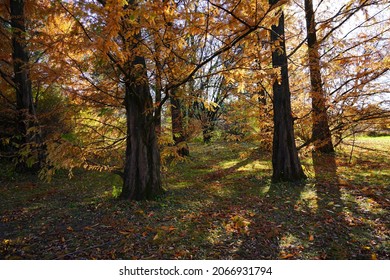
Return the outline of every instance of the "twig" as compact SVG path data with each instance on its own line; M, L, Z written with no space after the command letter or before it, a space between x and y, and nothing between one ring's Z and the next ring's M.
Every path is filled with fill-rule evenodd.
M354 151L356 136L354 129L353 131L353 139L351 151L350 153L349 164L351 164L353 152Z

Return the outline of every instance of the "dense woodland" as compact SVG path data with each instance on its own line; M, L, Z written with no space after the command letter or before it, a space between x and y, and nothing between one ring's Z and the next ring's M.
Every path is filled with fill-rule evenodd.
M0 227L0 255L4 258L345 258L388 258L389 163L385 156L389 143L390 127L390 38L390 3L386 0L284 0L158 0L0 0L0 174L0 181L3 194ZM369 204L378 210L367 218L370 235L364 229L354 245L350 244L351 227L363 222L353 221L343 188L353 187L356 196L370 198ZM317 243L312 224L322 224L317 251L301 254L307 244L281 249L283 228L294 234L301 231L284 223L291 218L301 222L309 243ZM43 224L59 219L58 245L43 245L50 231L31 223L32 229L17 237L14 233L32 214ZM193 241L197 245L193 248L162 244L169 236L183 239L192 232L209 232L213 230L215 235L212 244L214 253L210 254L203 240ZM38 200L54 202L49 207L67 209L64 218L50 215L51 210L21 204L36 204ZM97 244L89 244L80 236L71 240L70 248L63 248L69 239L63 233L76 235L78 222ZM316 189L316 210L311 209L310 187ZM374 176L348 178L364 169L366 173L377 171ZM299 197L310 200L306 206L298 205ZM192 225L172 225L181 218ZM59 196L64 196L68 204L60 206ZM218 223L226 231L217 234ZM22 253L34 250L49 254ZM367 135L379 137L368 142ZM115 234L101 231L116 229ZM224 244L216 241L222 235ZM341 241L338 248L332 241ZM352 246L350 252L342 251Z

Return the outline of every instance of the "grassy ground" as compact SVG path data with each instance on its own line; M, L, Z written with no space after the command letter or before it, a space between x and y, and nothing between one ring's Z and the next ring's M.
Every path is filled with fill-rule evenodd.
M389 226L389 205L390 159L387 155L390 148L390 137L359 138L338 150L337 158L317 158L307 154L303 160L305 171L309 177L307 181L295 184L270 184L271 170L270 155L256 148L254 144L238 144L216 143L211 145L191 144L191 159L170 167L164 174L164 186L168 193L156 201L142 202L117 201L113 196L121 182L115 175L80 171L70 180L65 173L57 175L51 183L43 183L32 176L15 174L6 166L1 166L0 181L0 259L244 259L390 259Z

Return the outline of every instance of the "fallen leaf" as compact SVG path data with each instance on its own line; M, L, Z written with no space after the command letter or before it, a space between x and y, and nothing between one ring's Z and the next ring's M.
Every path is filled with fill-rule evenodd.
M154 241L158 240L160 237L158 233L154 236L153 241Z
M130 230L132 229L128 230L120 230L119 233L124 235L128 235L134 232L134 230Z
M284 254L280 257L283 259L289 259L294 257L294 254L288 253L290 254Z
M176 227L172 226L161 226L160 228L161 230L169 232L169 233L177 229Z

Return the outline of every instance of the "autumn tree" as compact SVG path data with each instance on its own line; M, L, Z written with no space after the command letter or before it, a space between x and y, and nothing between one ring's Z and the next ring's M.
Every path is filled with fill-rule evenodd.
M366 121L379 120L388 116L388 102L389 74L390 64L387 58L388 48L386 40L390 33L390 29L388 25L389 15L386 11L390 8L388 1L355 1L344 8L345 16L334 20L333 28L340 26L340 32L330 32L327 26L322 43L325 49L321 59L325 62L328 80L326 84L330 101L332 128L332 132L336 137L336 144L340 143L340 140L352 134L354 127L358 126L362 127ZM361 113L357 114L351 114L352 111ZM345 26L340 25L343 21ZM333 47L328 48L329 44Z
M274 22L274 13L279 4L269 6L265 1L229 3L218 1L199 2L199 9L191 9L196 3L189 1L174 3L170 1L156 2L142 2L102 1L98 2L80 1L76 3L58 2L67 17L72 19L72 25L69 32L60 40L71 40L62 46L71 46L61 49L62 55L55 57L59 64L66 65L75 75L62 80L63 86L81 110L75 135L65 135L62 139L67 151L78 152L80 156L66 160L67 166L112 171L121 175L123 179L122 198L134 200L151 199L162 192L160 174L160 156L157 143L155 122L162 107L169 99L180 100L178 92L194 81L201 81L202 75L200 71L210 63L220 56L222 66L224 61L233 59L228 52L246 48L253 42L251 35L267 37L267 26ZM231 64L230 74L220 77L229 88L238 83L238 92L244 92L244 81L235 81L236 77L242 77L244 72ZM211 38L218 42L211 51L204 52L202 47L195 57L198 46L206 46L212 42ZM252 77L264 77L270 73L264 71L252 71ZM65 151L56 143L50 146L51 154L60 154L51 151ZM250 70L251 65L244 62L251 60L244 55L237 58ZM120 156L120 145L124 143L124 155ZM196 94L190 91L188 101L192 98L196 99ZM190 44L191 37L199 40L197 44ZM76 44L86 46L83 53ZM151 91L150 83L155 85L155 91ZM118 158L109 155L113 150ZM117 164L116 168L111 167L112 163ZM153 103L153 92L156 98Z
M345 138L351 135L354 127L364 127L363 122L370 119L374 120L386 116L380 108L386 108L387 77L389 68L386 58L386 48L384 42L390 29L385 23L389 19L385 11L389 8L388 2L379 0L366 0L364 1L342 1L331 3L324 1L316 2L305 2L306 10L303 2L295 2L289 7L288 54L289 59L295 63L290 63L292 90L296 98L292 101L296 107L298 134L301 142L299 149L312 144L316 150L322 151L332 141L336 147ZM322 122L316 129L325 131L328 124L332 139L316 141L316 133L307 128L316 128L316 122ZM317 104L322 104L322 118L315 107L314 99L308 96L314 92L322 92L316 97L320 100ZM378 104L378 109L369 114L367 108L374 104ZM312 73L309 77L321 78L321 83L308 79L307 73ZM352 111L366 112L366 116L356 115L350 115ZM310 3L315 5L310 13ZM317 49L318 55L316 58L314 49ZM318 89L313 91L313 85ZM302 26L308 27L303 30ZM310 23L309 19L315 21ZM307 45L308 40L312 42Z
M186 136L184 131L183 108L181 97L177 94L178 90L176 90L175 93L170 96L170 109L171 113L172 133L172 137L177 150L177 154L182 157L185 156L189 156L190 151L188 146L186 142Z
M198 73L197 78L191 85L190 90L193 96L191 104L189 109L191 117L197 119L200 123L203 141L205 143L210 143L217 125L217 122L221 116L224 110L225 102L229 95L232 85L227 84L224 74L228 71L224 65L226 63L221 57L217 57L202 69Z
M224 111L225 103L226 100L229 95L229 86L227 86L224 77L221 75L217 76L207 76L200 82L200 86L198 95L199 100L194 102L191 109L192 116L199 120L201 124L203 141L205 143L210 143L211 139L212 139L214 130L216 129L217 123L221 116Z
M278 23L272 26L271 37L271 43L273 44L272 53L272 66L280 70L281 80L275 79L273 85L273 99L274 121L273 150L272 161L273 169L273 173L272 177L273 181L292 181L306 178L301 166L296 147L295 140L293 122L294 122L291 109L291 102L288 72L288 64L285 43L284 20L284 12L280 11ZM271 5L277 4L278 1L270 0Z
M329 127L325 95L323 91L319 49L319 43L317 39L315 15L313 8L313 0L304 0L305 8L306 23L307 37L310 76L312 107L312 139L314 143L314 147L317 152L330 153L334 152L331 134Z
M153 113L152 109L153 105L152 97L150 92L145 59L141 53L137 54L142 35L140 30L134 27L130 18L137 8L132 0L126 6L119 3L107 3L103 0L100 0L101 3L106 11L113 8L118 9L119 15L118 22L113 24L118 24L118 46L124 57L122 63L118 63L117 59L111 53L107 53L110 59L116 64L123 77L124 91L124 104L126 111L126 129L127 129L125 158L123 180L123 184L121 196L124 199L137 200L150 199L162 193L161 179L160 174L160 156L158 148Z
M0 135L11 153L11 157L17 158L17 170L24 172L30 170L37 170L42 163L43 157L41 131L37 115L36 103L37 99L33 97L32 75L31 70L34 58L32 52L32 35L35 31L32 22L32 16L35 8L33 4L26 1L11 0L3 6L1 10L2 48L3 53L0 72L3 84L1 95L7 105L9 110L7 115L8 123L5 128L5 131L12 131L12 135ZM7 97L12 90L14 93L14 97ZM14 121L15 130L11 128Z

